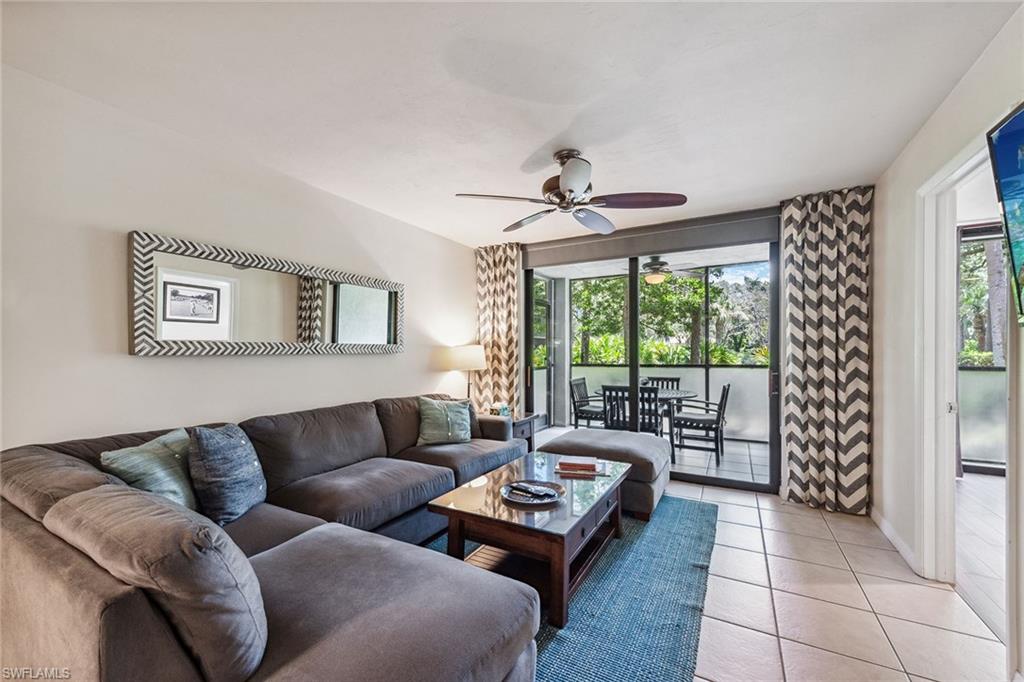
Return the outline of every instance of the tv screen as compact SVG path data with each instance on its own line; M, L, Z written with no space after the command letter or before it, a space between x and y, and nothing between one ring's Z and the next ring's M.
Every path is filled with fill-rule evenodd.
M1003 221L1014 278L1018 313L1024 316L1024 306L1021 298L1024 275L1022 268L1024 264L1024 102L988 133L988 145L998 198L1002 209Z

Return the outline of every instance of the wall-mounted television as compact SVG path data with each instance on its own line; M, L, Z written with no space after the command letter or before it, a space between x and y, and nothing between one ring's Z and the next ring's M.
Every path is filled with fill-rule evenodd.
M1024 282L1024 189L1024 103L1022 103L988 133L988 146L996 187L997 197L1001 206L1004 230L1008 245L1012 270L1014 274L1015 291L1019 315L1024 316L1024 302L1022 298L1022 286Z

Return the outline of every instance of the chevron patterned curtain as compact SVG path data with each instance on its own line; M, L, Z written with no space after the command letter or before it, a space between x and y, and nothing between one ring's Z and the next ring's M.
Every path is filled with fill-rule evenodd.
M871 442L870 309L870 240L873 187L859 187L794 198L782 204L782 225L786 314L785 329L788 346L784 376L784 437L788 475L788 498L831 511L864 514L868 512Z
M518 285L521 266L521 252L519 243L509 243L482 247L476 250L477 305L479 342L484 346L487 362L487 369L472 372L473 400L477 409L484 409L495 402L506 402L514 415L518 412L519 353L519 306Z
M325 341L322 337L323 333L324 307L326 283L324 280L308 277L300 277L298 296L297 329L297 342L302 343L319 343Z

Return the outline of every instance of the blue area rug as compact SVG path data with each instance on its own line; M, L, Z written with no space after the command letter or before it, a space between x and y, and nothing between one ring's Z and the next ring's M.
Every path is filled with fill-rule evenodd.
M622 538L612 542L570 602L568 626L561 630L547 625L543 618L537 638L538 651L537 678L539 682L564 682L570 680L597 682L691 680L694 675L710 557L714 542L717 506L664 495L649 524L624 515ZM440 553L446 551L446 535L427 545Z

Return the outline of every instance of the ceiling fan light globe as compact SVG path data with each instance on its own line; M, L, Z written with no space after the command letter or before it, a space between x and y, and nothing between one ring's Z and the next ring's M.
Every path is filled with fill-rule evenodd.
M666 273L656 272L652 272L644 275L644 280L646 283L654 285L659 284L665 281L667 277Z
M590 188L591 170L591 164L585 160L577 157L569 159L564 163L559 178L559 188L564 196L577 198L581 196Z

